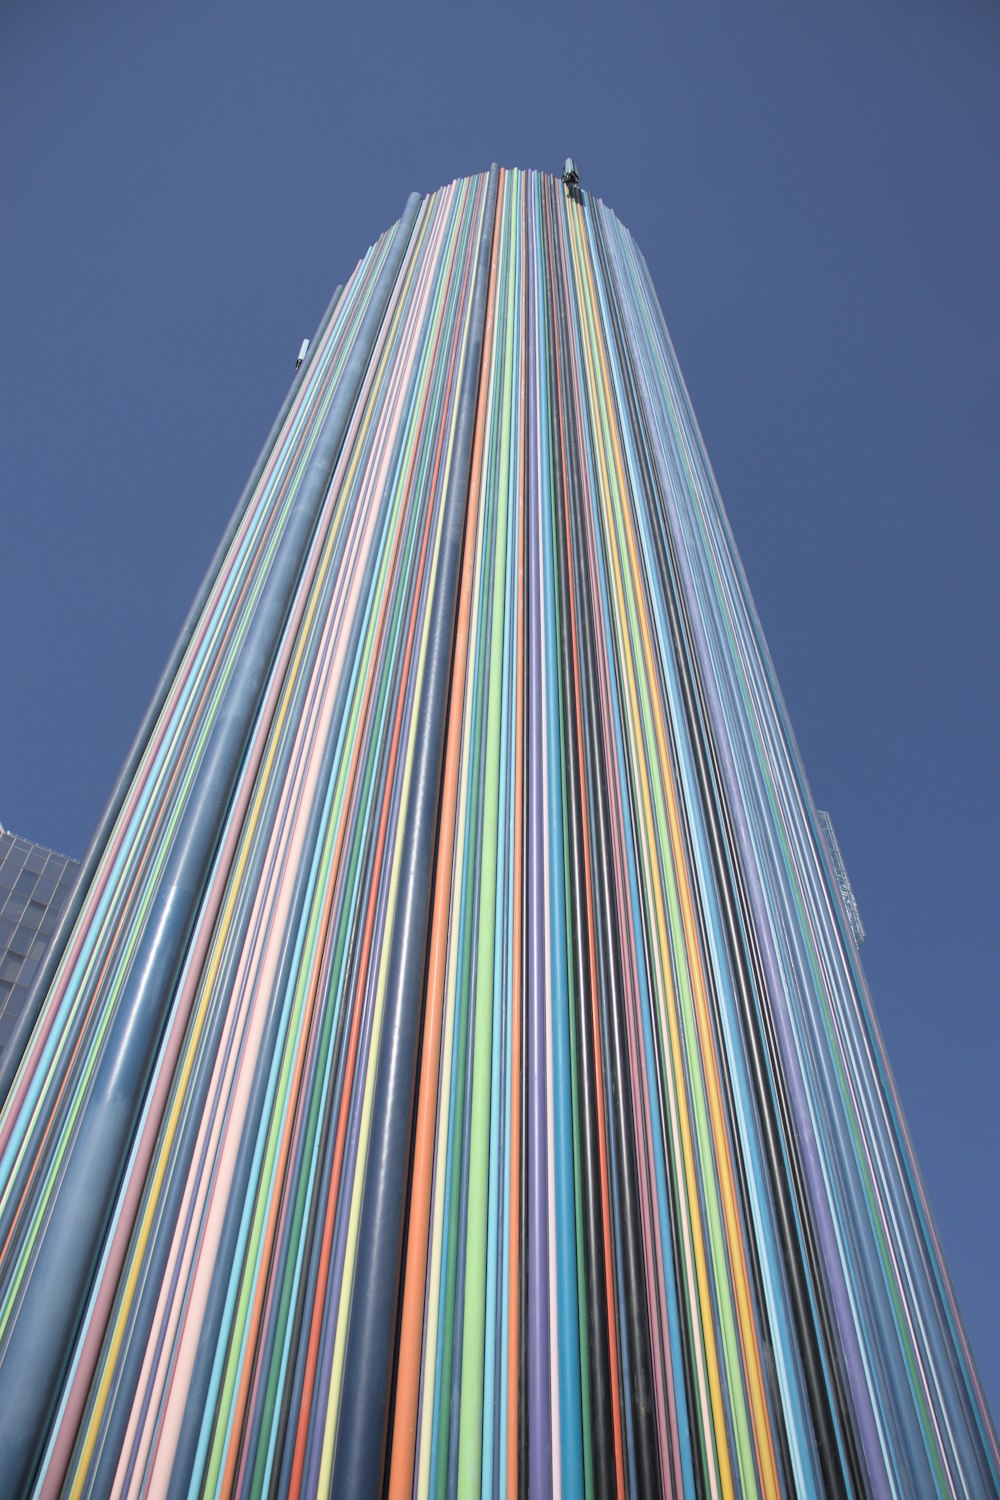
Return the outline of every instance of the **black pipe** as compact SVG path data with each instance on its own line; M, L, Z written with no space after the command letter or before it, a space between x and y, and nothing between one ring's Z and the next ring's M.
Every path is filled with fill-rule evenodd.
M572 661L574 638L571 632L569 582L576 550L569 513L581 504L580 446L571 388L570 312L564 278L553 269L552 335L555 346L558 378L557 431L565 434L566 469L555 463L553 507L562 546L554 549L561 626L560 659L565 744L567 748L567 833L569 849L569 889L573 919L570 925L570 959L573 976L573 1024L575 1029L582 1128L579 1137L590 1418L583 1440L591 1446L596 1496L612 1496L615 1488L614 1428L607 1312L602 1199L597 1117L596 1034L590 960L590 914L587 902L579 706ZM549 209L557 208L562 185L549 180ZM554 253L555 215L550 212L550 253Z

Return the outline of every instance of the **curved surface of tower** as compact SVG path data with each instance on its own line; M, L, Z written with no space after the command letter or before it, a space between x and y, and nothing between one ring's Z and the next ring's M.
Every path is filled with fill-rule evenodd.
M865 987L845 896L827 849L741 567L644 260L617 218L573 181L496 168L411 201L333 298L204 583L109 806L31 1013L0 1124L0 1489L2 1495L590 1495L980 1497L997 1493L998 1456Z

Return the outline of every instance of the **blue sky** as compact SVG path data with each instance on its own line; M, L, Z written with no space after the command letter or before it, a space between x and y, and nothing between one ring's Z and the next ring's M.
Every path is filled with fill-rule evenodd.
M566 153L639 240L659 291L771 647L818 804L831 809L868 932L864 959L939 1229L992 1407L1000 1412L998 1093L998 642L1000 307L1000 13L989 0L846 0L824 7L748 3L458 6L206 6L178 0L167 8L9 0L0 19L0 631L3 647L0 821L17 832L81 856L194 590L287 385L298 346L369 242L400 213L407 194L498 162L558 170Z

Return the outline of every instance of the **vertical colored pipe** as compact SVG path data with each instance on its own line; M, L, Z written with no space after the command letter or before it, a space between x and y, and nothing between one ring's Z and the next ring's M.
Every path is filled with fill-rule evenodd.
M345 432L420 201L414 193L397 228L397 251L383 272L384 301L373 303L342 383L328 413L244 643L239 671L207 753L131 967L131 984L105 1048L60 1181L56 1205L35 1256L0 1362L0 1450L4 1455L2 1493L16 1496L26 1487L48 1429L60 1380L84 1304L162 1028L165 999L180 968L206 873L306 550Z
M317 349L335 311L344 287L336 286L303 361L295 373L254 466L196 594L105 807L81 865L71 896L62 912L16 1024L0 1058L0 1106L5 1101L71 933L153 731L215 583L300 388L306 378Z
M0 1495L313 1495L626 1495L938 1497L1000 1493L1000 1459L920 1184L842 901L818 844L815 812L758 620L646 268L626 229L576 183L495 168L416 200L359 263L297 382L188 621L91 853L73 925L0 1120Z
M527 571L528 756L526 846L527 883L526 1066L527 1077L526 1158L527 1196L526 1208L527 1396L527 1471L529 1500L539 1500L551 1494L553 1457L550 1406L550 1326L547 1228L549 1191L547 1153L546 1024L545 952L549 937L546 920L544 876L544 744L542 607L541 511L545 494L538 475L537 412L545 397L538 385L536 361L528 370L529 477ZM533 352L537 348L539 313L537 298L529 295L527 322L528 348Z
M460 411L457 420L444 522L444 545L435 586L428 665L418 731L415 781L404 827L402 895L390 958L384 1046L377 1079L374 1132L367 1161L361 1237L365 1249L354 1290L345 1366L345 1388L350 1394L338 1427L332 1494L345 1497L378 1493L382 1484L402 1257L403 1209L409 1166L417 1056L420 1032L444 736L488 287L490 253L499 169L492 167L489 175L476 271L476 292L469 320Z

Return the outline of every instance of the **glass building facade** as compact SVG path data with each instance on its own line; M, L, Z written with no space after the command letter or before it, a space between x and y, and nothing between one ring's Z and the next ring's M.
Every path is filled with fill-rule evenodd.
M22 1011L32 984L73 887L79 868L79 862L0 829L0 1060Z

